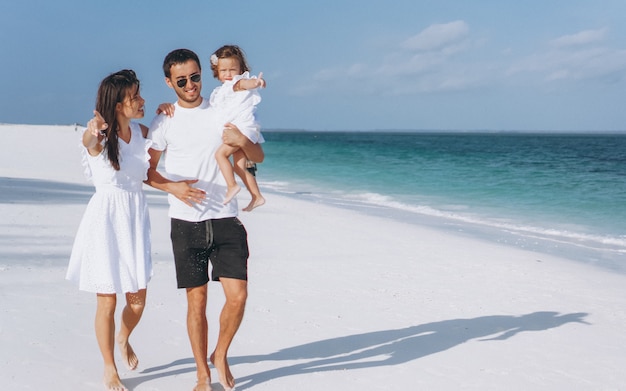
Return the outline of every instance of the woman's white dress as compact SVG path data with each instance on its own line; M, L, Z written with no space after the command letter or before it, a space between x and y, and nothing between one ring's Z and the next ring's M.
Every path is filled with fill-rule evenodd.
M67 279L78 283L80 290L98 293L118 293L135 292L146 287L152 275L150 224L148 207L142 187L147 175L150 141L145 139L138 124L131 122L131 138L129 144L119 139L120 155L120 168L118 172L110 165L105 150L97 156L90 156L82 145L85 172L95 186L95 192L88 204L75 238L66 277Z

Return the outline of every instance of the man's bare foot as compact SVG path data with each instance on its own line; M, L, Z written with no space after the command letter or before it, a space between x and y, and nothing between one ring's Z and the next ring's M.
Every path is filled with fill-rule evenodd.
M127 367L131 371L136 369L138 365L139 361L134 351L129 343L127 339L123 339L118 336L117 338L117 342L121 353L122 359L124 363Z
M255 208L261 206L265 204L265 199L261 196L257 197L253 197L250 203L246 207L241 210L246 211L251 211Z
M211 386L211 380L210 378L202 380L198 380L196 387L194 387L193 391L211 391L213 390Z
M108 367L110 368L105 367L104 376L103 383L104 381L104 386L106 391L128 391L128 389L123 385L115 367Z
M223 204L225 205L229 203L239 192L241 189L242 188L238 185L233 186L235 187L229 188L227 189L227 193L224 200Z
M211 353L210 360L217 370L218 374L219 380L225 391L234 391L235 387L235 380L230 370L229 365L226 359L220 360L216 359L215 353Z

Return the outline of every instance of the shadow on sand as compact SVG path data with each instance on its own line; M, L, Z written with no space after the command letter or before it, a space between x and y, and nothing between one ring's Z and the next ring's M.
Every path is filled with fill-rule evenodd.
M94 187L88 184L82 185L60 182L45 180L22 178L16 178L0 177L0 203L11 204L29 204L38 203L51 204L65 204L86 203L94 192Z
M0 177L0 204L87 204L89 200L96 190L89 182L84 185L46 180L25 178L20 178ZM165 193L157 190L145 189L144 191L147 197L150 206L158 206L167 207L167 198Z
M372 332L333 338L287 348L265 355L242 356L229 359L231 367L238 364L266 361L307 361L295 364L289 363L281 367L245 376L237 379L237 389L242 390L278 378L317 372L358 369L397 365L450 349L456 346L475 339L482 341L497 341L509 339L522 332L542 331L558 327L568 323L578 323L589 324L583 319L589 314L583 313L558 314L558 312L542 311L519 316L501 315L486 316L470 319L455 319L424 324L405 328ZM141 376L124 380L125 384L131 388L149 380L196 371L192 357L174 361L168 364L143 370ZM187 367L172 369L182 365Z
M56 251L72 241L65 236L59 235L55 219L42 219L37 223L40 230L36 236L29 235L33 221L25 220L18 214L14 219L8 219L5 214L0 222L0 261L10 264L14 264L35 266L45 264L55 265L67 262L69 253L62 251ZM35 215L51 213L53 217L57 213L57 206L79 205L85 208L95 191L94 186L87 182L83 185L49 180L22 178L0 177L0 207L10 210L14 208L18 211L25 206L41 206L45 209L38 211ZM147 189L145 191L150 207L167 208L167 198L164 192Z

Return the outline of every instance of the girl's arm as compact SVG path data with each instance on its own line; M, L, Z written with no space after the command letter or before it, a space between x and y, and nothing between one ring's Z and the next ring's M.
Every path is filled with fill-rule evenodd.
M258 78L252 78L240 79L233 87L233 91L238 91L249 90L257 88L266 88L266 82L262 77L264 73L260 72Z

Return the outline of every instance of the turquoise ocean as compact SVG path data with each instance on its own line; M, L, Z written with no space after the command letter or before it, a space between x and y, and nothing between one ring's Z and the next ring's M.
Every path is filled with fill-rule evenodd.
M532 250L538 250L626 273L626 134L566 133L393 132L347 132L269 131L264 132L266 160L259 167L257 177L263 191L280 193L292 197L349 208L405 222L426 225Z

